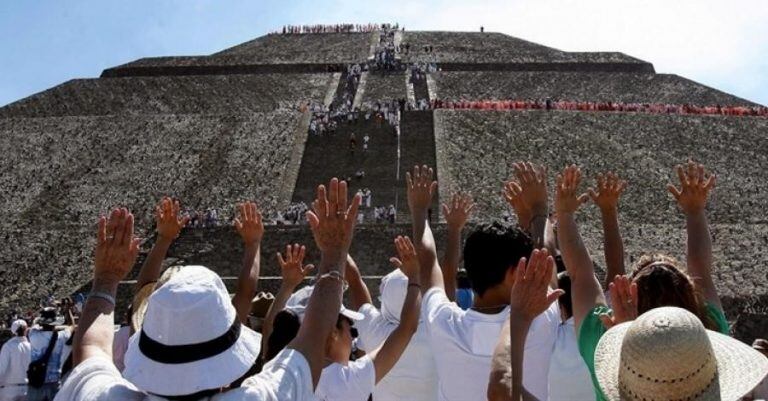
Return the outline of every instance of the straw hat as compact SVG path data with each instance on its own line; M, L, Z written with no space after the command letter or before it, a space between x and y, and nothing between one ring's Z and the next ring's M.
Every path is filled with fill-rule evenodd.
M164 284L155 290L148 298L146 313L141 329L131 337L125 357L124 377L143 391L162 396L173 396L193 394L205 390L220 388L228 385L240 378L253 366L260 351L261 336L240 323L222 280L213 272L203 266L188 266L178 271Z
M599 341L595 354L595 370L601 389L608 400L738 400L759 384L768 373L768 359L747 345L720 333L706 330L698 318L686 310L674 307L663 307L650 310L634 321L621 324L607 331Z

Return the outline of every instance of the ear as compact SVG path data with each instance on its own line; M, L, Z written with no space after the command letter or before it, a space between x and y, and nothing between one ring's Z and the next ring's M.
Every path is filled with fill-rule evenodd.
M515 281L515 277L516 265L510 265L507 270L505 274L504 281L505 286L511 288Z

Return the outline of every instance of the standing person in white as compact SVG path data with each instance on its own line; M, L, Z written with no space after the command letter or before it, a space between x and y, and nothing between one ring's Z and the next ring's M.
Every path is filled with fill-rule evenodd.
M31 357L31 345L26 337L27 323L20 319L13 322L11 327L14 337L7 341L2 347L0 351L0 401L22 401L26 400L27 394L27 370Z
M497 223L478 228L467 238L464 248L464 264L477 297L472 308L465 312L447 298L440 265L437 260L435 242L428 221L428 211L438 184L433 179L434 171L426 166L417 167L407 175L408 202L413 220L413 231L422 270L423 296L422 313L426 322L431 346L436 363L439 383L439 401L487 401L488 380L491 370L491 362L496 342L509 315L509 300L516 266L521 259L530 256L535 243L520 229L507 227ZM525 347L526 388L540 399L547 399L547 381L550 359L560 318L557 305L553 305L535 319L531 326ZM538 233L543 233L547 209L546 177L543 170L525 164L517 168L523 193L534 211L533 225ZM534 238L543 238L543 234L534 234Z
M399 324L388 336L382 345L356 361L348 361L352 348L352 341L356 331L351 326L352 321L343 314L339 317L336 327L326 341L326 366L323 371L315 394L320 401L367 401L374 390L374 386L385 378L401 357L418 327L421 298L419 279L419 264L414 245L408 237L396 237L395 243L402 265L401 269L408 278L407 292L401 311L402 318ZM360 321L364 316L358 314Z
M47 307L41 310L40 315L36 322L39 327L34 327L29 331L28 336L31 347L31 361L36 361L41 359L44 355L55 332L57 336L55 344L48 360L47 369L44 384L40 387L35 387L31 384L28 388L28 401L51 401L55 396L59 388L59 382L61 378L61 368L63 363L68 355L65 345L71 336L71 330L57 330L57 326L64 325L64 317L58 316L56 308L51 307Z

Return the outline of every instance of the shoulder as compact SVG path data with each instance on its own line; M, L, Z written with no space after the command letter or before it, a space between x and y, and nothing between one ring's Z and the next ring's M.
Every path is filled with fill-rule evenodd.
M79 364L73 371L61 387L56 399L63 400L94 401L121 399L119 400L145 400L145 395L122 377L110 360L99 357L93 357Z

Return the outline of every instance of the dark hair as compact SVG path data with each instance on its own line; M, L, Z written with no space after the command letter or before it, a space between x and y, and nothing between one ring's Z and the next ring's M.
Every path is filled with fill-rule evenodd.
M717 330L717 326L706 312L703 301L697 292L692 280L680 267L676 259L662 254L644 255L639 259L630 279L638 286L638 314L642 314L651 309L666 306L673 306L683 308L696 315L709 330Z
M571 293L571 280L569 275L567 271L563 271L557 275L558 288L566 292L558 298L558 302L561 309L564 313L566 319L572 317L573 313Z
M502 283L509 268L516 266L520 259L524 257L529 257L533 249L533 243L530 237L519 228L499 222L494 222L477 227L468 237L464 246L464 265L473 289L480 297L490 288Z
M267 341L267 352L264 356L265 362L272 359L290 343L296 336L299 330L301 324L297 315L292 311L288 309L284 309L276 314L274 319L272 331Z
M466 270L462 269L459 269L457 273L457 288L462 289L466 289L471 288L471 284L467 274Z
M19 327L15 333L12 333L16 336L21 337L25 335L27 328L28 327L22 326L20 327Z

